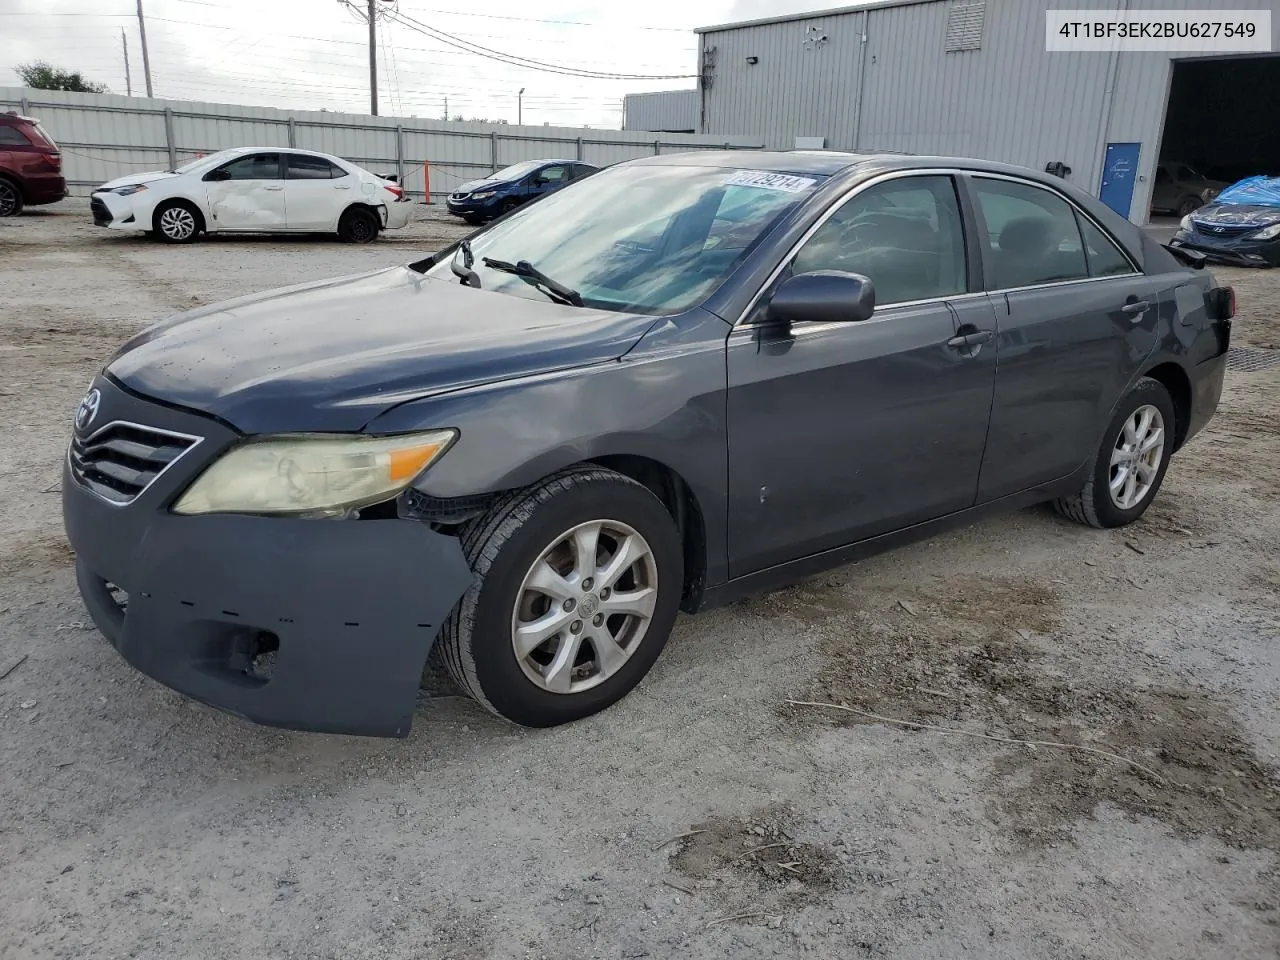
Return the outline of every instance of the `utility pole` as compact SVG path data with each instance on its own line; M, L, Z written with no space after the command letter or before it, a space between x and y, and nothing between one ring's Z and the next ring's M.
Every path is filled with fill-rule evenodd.
M368 29L370 107L372 115L378 116L377 69L377 40L376 25L378 20L389 16L395 13L398 0L338 0L341 4L351 10L357 17L367 23Z
M131 75L128 51L127 39L125 29L121 26L121 35L125 74L126 78L127 95L132 97Z
M448 98L447 95L444 97L443 106L444 114L442 118L445 122L449 120Z
M517 125L522 125L522 99L526 88L521 87L518 93L518 118Z
M147 98L153 97L152 80L149 62L149 55L145 30L145 23L142 0L137 0L137 14L139 25Z

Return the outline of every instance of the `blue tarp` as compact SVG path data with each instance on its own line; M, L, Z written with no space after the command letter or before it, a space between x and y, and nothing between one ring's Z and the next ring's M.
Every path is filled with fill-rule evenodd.
M1269 177L1260 175L1241 180L1224 189L1212 202L1219 204L1240 205L1248 204L1280 207L1280 177Z

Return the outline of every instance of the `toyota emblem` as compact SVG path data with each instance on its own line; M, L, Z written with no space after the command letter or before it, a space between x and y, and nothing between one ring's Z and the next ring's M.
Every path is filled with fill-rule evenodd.
M84 431L92 424L98 413L101 400L100 390L94 388L87 393L80 403L75 416L75 426L77 430Z

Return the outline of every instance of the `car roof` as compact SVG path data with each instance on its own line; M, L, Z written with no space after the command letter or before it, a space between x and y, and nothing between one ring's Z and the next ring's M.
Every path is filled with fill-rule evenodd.
M8 111L0 114L0 121L17 124L28 124L33 125L39 123L38 119L36 118L20 114L15 111Z

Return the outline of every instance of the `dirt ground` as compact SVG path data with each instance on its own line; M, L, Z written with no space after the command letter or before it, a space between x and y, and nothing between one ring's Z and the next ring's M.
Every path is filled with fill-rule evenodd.
M1141 523L1120 532L1089 531L1034 508L828 573L802 585L678 623L673 641L643 686L611 711L569 727L536 732L505 725L443 687L423 696L412 737L396 742L287 733L254 726L188 701L134 672L91 627L77 596L59 517L59 467L75 406L96 369L128 334L179 309L273 286L405 261L459 232L435 213L365 249L324 240L222 239L178 249L93 228L81 201L0 223L0 670L0 958L548 958L1008 958L1012 960L1276 960L1280 939L1280 367L1230 374L1220 414L1175 460L1158 503ZM1215 271L1239 290L1238 345L1280 349L1280 272Z

